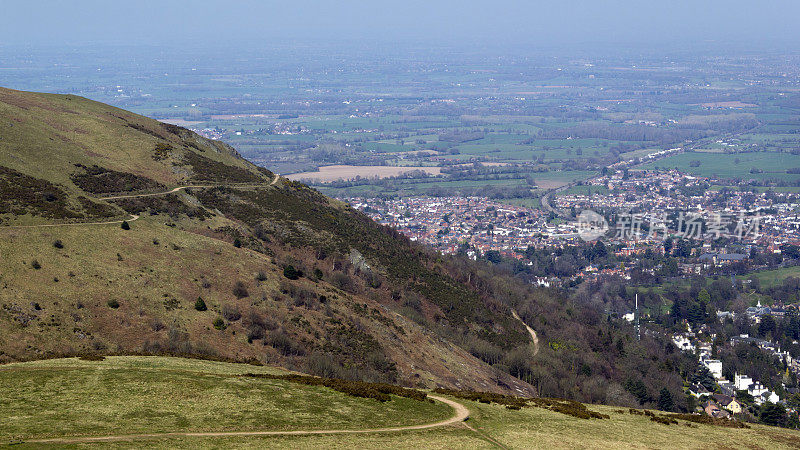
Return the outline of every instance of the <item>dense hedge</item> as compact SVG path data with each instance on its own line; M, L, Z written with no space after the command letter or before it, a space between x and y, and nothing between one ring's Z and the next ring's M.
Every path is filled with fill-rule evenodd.
M681 414L675 413L673 414L667 414L665 417L703 424L734 428L751 428L743 422L736 420L716 418L707 415L695 414Z
M325 378L294 374L282 375L260 374L249 373L242 376L253 378L262 378L287 381L295 383L313 386L323 386L351 396L365 398L371 398L383 402L389 401L392 395L409 398L420 401L427 401L427 394L420 390L405 388L399 386L383 383L373 383L358 381L354 381L332 378Z

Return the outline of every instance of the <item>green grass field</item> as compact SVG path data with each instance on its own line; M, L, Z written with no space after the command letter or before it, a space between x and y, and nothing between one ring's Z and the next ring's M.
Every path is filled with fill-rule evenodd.
M384 404L372 399L356 398L322 387L314 387L278 380L237 377L245 373L287 373L279 369L255 366L175 358L149 357L108 357L105 361L93 362L73 358L10 364L0 367L0 438L0 444L21 440L52 437L196 431L345 429L371 428L421 424L443 420L454 414L448 405L395 397Z
M756 425L744 430L685 422L671 426L652 422L646 416L629 414L625 408L592 405L589 409L609 415L608 419L580 419L536 407L514 411L498 405L457 400L471 411L466 427L459 423L425 430L286 436L159 436L128 438L124 436L140 433L320 430L357 430L433 423L453 416L453 410L447 405L394 397L386 403L353 397L325 388L307 386L280 380L245 378L237 376L244 373L286 373L282 369L250 365L159 357L108 357L103 361L84 361L74 358L9 364L0 367L0 445L14 443L23 448L41 448L43 444L24 441L44 438L94 436L123 436L103 445L121 448L231 448L488 448L500 446L511 448L797 448L800 444L799 432ZM51 443L62 448L64 443Z
M786 153L768 152L728 154L714 153L690 152L667 157L661 160L643 165L642 168L651 169L656 167L663 168L674 168L697 176L722 178L765 179L796 180L800 179L800 174L786 174L787 169L800 167L800 156ZM753 168L761 170L764 173L749 173ZM699 162L699 166L693 167L692 161Z
M762 288L767 288L776 286L782 284L784 280L790 277L800 278L800 267L796 266L794 267L787 267L771 270L757 272L737 277L739 279L748 279L753 278L758 279Z

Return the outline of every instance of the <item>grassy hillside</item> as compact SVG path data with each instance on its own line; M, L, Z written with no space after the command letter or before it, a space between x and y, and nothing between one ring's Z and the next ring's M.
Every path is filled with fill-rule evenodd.
M349 396L325 387L308 386L287 381L242 377L246 373L287 373L279 369L240 364L221 363L173 358L134 357L111 357L104 361L92 362L77 359L40 361L0 366L0 377L4 386L0 419L0 442L7 443L12 440L66 436L153 433L175 431L300 430L324 428L337 429L378 428L401 425L415 425L439 421L452 416L452 409L444 404L394 396L387 402Z
M0 316L0 362L80 354L135 354L184 355L223 360L255 360L319 375L421 386L546 395L635 406L652 404L664 386L672 392L678 409L686 408L679 371L681 358L655 336L634 342L625 326L605 319L595 305L564 301L557 293L537 289L483 263L441 255L371 221L368 217L299 183L279 178L239 157L228 145L202 138L191 132L74 96L27 93L1 89L0 94ZM512 315L513 310L538 333L540 346L534 347L523 323ZM636 386L636 399L622 386Z
M378 226L351 209L245 161L228 145L205 139L189 131L82 98L0 89L0 230L0 324L0 360L15 360L81 353L168 353L240 360L252 358L323 374L425 385L463 386L533 392L530 386L487 365L462 348L442 339L428 324L452 317L447 335L466 325L496 340L509 335L508 345L527 342L524 328L508 314L490 314L484 301L427 261L432 255ZM193 187L170 193L151 196L185 186ZM129 231L120 227L121 220L129 220Z
M65 95L30 93L0 88L0 220L14 224L40 223L42 218L64 221L81 221L90 218L123 216L124 211L96 198L115 193L152 192L179 185L229 183L266 183L272 180L272 174L245 161L229 145L205 139L186 129L166 124L80 97Z
M281 374L286 372L277 368L173 358L147 357L110 357L103 361L82 361L75 358L0 365L0 380L7 388L0 392L0 445L14 443L21 447L42 447L43 443L24 442L38 439L185 432L236 432L326 430L363 430L431 424L454 416L454 410L446 404L393 396L387 402L349 396L325 387L309 386L288 381L240 376L247 373ZM682 421L668 425L653 421L640 411L633 415L628 409L591 405L587 409L608 416L603 419L582 419L536 406L509 411L506 407L449 397L469 410L470 416L465 425L459 422L423 430L294 436L152 436L145 438L118 438L112 442L117 447L153 446L174 448L223 447L362 448L368 447L483 448L541 448L603 447L608 448L702 448L717 447L796 448L800 443L800 432L756 425L741 429Z

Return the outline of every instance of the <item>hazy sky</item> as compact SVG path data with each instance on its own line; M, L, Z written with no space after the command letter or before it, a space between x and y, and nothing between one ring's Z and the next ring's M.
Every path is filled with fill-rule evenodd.
M109 42L151 43L190 42L201 44L224 41L251 41L268 40L273 43L295 39L317 39L424 40L447 42L473 39L489 42L553 45L561 43L684 43L698 41L767 43L796 48L800 42L800 0L529 0L525 1L503 0L415 0L323 1L291 0L277 1L195 0L191 1L111 0L0 0L0 44L43 44Z

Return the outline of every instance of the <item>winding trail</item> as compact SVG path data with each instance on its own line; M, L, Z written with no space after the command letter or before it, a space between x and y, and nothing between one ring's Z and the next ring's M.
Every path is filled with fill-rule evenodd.
M539 349L539 342L538 337L535 331L522 320L516 312L512 308L512 316L523 324L531 336L534 346L534 356L538 355Z
M241 431L219 432L174 432L139 434L98 436L70 437L30 440L24 441L24 443L44 444L76 444L98 442L107 442L148 439L194 437L236 437L259 436L299 436L337 434L356 434L397 432L429 429L461 424L469 417L469 411L464 405L449 399L433 395L427 395L432 399L446 404L454 409L454 415L448 419L434 423L426 424L383 428L365 429L298 430L278 431Z
M156 193L137 194L115 195L116 196L99 197L98 200L111 200L131 198L136 198L158 196L171 194L182 190L194 188L209 188L223 186L239 187L243 188L250 187L257 187L264 186L264 184L225 185L218 185L188 185L176 187L170 190ZM280 179L280 175L275 174L274 179L267 185L274 186Z
M167 191L154 193L140 194L116 195L117 196L100 197L97 199L102 200L111 200L131 198L136 198L156 196L166 195L180 191L185 189L194 188L204 188L215 187L212 185L188 185L186 186L180 186Z

